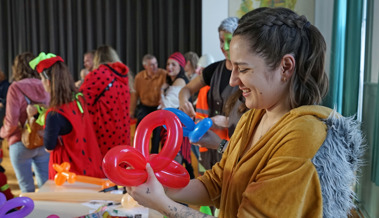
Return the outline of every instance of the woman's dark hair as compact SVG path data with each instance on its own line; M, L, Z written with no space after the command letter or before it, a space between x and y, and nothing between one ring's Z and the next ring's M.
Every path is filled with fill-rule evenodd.
M180 71L176 77L175 80L178 78L180 78L184 79L187 84L189 81L188 77L185 74L184 68L181 65L180 67ZM170 76L167 75L166 78L167 84L171 86L174 82L175 81L172 81Z
M324 70L326 46L324 38L317 28L308 21L305 16L300 16L291 10L284 8L267 8L257 13L252 11L245 15L247 18L241 18L241 22L232 36L239 36L244 39L249 41L251 52L259 55L264 58L267 65L274 69L278 67L284 55L289 54L295 58L295 70L293 75L290 80L290 104L292 108L298 107L302 105L306 105L319 104L328 91L328 77Z
M65 63L61 62L57 62L50 67L50 68L45 70L47 76L50 82L50 94L51 98L50 103L50 107L56 107L73 101L73 95L77 94L77 89L75 86L73 78L68 68Z
M244 99L242 95L242 90L238 89L238 90L231 94L228 98L225 104L223 109L225 113L225 117L226 115L228 117L232 111L232 110L234 106L238 101L239 100L243 102L244 102ZM242 114L243 113L250 109L249 108L248 109L245 103L242 103L238 108L238 112Z
M32 53L28 52L24 52L16 56L13 63L12 70L12 78L14 81L18 81L27 78L35 78L40 79L40 77L36 71L32 69L29 65L29 62L35 58L35 57Z

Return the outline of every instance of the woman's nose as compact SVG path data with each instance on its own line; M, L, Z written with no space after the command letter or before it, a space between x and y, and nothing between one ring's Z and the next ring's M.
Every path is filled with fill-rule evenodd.
M239 79L237 70L233 68L230 78L229 84L233 87L239 85L240 81Z

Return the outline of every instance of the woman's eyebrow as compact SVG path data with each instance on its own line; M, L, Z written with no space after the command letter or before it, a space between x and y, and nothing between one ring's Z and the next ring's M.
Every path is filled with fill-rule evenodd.
M240 65L238 66L243 65L248 65L248 63L242 62L233 62L234 65Z

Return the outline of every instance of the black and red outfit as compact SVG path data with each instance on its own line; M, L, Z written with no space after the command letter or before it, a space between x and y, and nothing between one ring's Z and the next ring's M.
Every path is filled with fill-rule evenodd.
M87 102L88 110L90 114L99 146L103 157L113 147L120 145L130 145L130 126L129 107L130 95L128 83L128 75L129 70L127 66L119 62L114 63L103 64L91 72L87 75L80 89L83 93Z
M50 156L49 169L49 179L54 179L56 172L53 168L53 164L61 164L64 162L69 162L71 166L70 171L78 175L82 175L100 178L104 178L105 176L102 170L102 156L98 145L89 114L82 97L78 97L76 100L58 107L49 109L46 114L46 122L44 138L45 147L50 150L53 149ZM55 136L56 145L50 145L52 136L56 131L60 131ZM71 129L72 130L65 134L61 134L61 132ZM54 122L57 118L62 120L62 122ZM62 124L65 128L61 127L55 128Z

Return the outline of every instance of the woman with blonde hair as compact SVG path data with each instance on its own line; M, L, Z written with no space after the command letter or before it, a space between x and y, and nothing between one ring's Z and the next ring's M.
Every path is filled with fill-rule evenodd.
M120 59L115 50L111 47L107 45L103 45L96 49L94 60L94 70L87 75L80 89L83 93L86 99L89 112L91 116L97 139L103 157L112 147L120 145L130 145L130 127L129 104L130 99L129 80L128 76L129 72L129 68L125 64L121 63Z
M33 149L29 149L25 147L21 140L21 129L20 124L24 124L27 119L27 113L28 99L34 103L41 103L47 105L49 102L50 98L49 94L45 91L41 81L37 72L29 66L29 62L35 57L31 52L26 52L16 56L12 68L13 83L9 87L7 95L6 108L6 112L3 126L0 131L0 136L7 139L9 146L10 159L14 169L21 191L22 192L34 192L35 188L33 176L32 167L39 187L43 185L48 178L48 171L49 153L46 152L43 146Z

